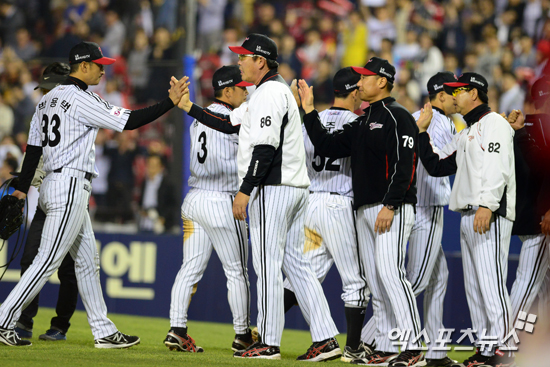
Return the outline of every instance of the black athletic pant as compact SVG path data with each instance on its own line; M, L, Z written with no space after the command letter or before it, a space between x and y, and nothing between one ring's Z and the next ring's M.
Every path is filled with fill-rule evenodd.
M75 263L68 252L58 270L58 275L60 282L59 294L56 309L57 316L52 318L51 323L51 328L59 329L65 335L70 326L70 320L76 308L78 295L78 291L77 282L75 274ZM32 222L25 245L21 261L21 275L27 270L36 256L40 245L42 233L46 218L46 214L38 207L36 213ZM39 304L39 295L37 295L29 305L24 309L18 322L31 330L33 326L33 318L37 315Z

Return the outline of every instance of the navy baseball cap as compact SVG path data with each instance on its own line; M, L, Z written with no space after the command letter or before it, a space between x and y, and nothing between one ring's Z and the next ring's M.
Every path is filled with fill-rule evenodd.
M39 88L43 89L50 90L54 88L64 82L70 73L70 66L67 64L58 62L54 62L46 67L40 79L38 86L34 88L35 90Z
M444 89L444 84L449 83L456 82L457 78L454 73L450 72L439 72L432 76L428 81L427 86L428 94L433 95L445 90Z
M444 83L444 89L446 93L452 95L454 89L461 87L469 87L477 89L486 93L488 92L488 82L484 77L479 74L471 72L467 72L458 77L456 81L452 82Z
M84 61L89 62L93 62L97 64L106 65L113 64L116 60L112 58L104 57L100 48L99 45L93 42L85 42L83 41L76 45L70 50L69 57L69 63L74 64L79 63Z
M351 67L345 67L347 68L340 69L335 75L333 79L333 89L335 93L348 93L358 88L357 84L360 80L361 77L359 73L355 72Z
M224 66L217 70L214 74L212 80L212 85L215 90L219 90L228 87L236 86L241 87L245 87L255 85L252 83L242 81L240 70L238 66L234 65Z
M353 70L358 73L364 75L378 75L387 78L388 82L394 83L396 70L395 70L394 66L389 63L386 59L379 58L377 57L373 57L366 63L364 67L352 67Z
M229 49L235 53L240 54L261 56L267 59L276 60L278 56L278 52L277 47L274 41L265 35L252 33L248 36L243 43L242 46L229 46Z

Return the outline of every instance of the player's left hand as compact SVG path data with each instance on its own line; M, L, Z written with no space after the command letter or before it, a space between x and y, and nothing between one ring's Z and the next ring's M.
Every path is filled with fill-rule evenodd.
M389 232L393 220L394 214L394 210L391 210L383 206L378 215L375 224L375 232L379 234L386 233L384 232Z
M428 101L421 110L418 120L416 122L420 133L427 131L427 130L430 125L433 116L433 112L431 104Z
M235 219L244 221L246 218L246 209L250 198L251 197L241 192L238 192L233 202L233 214Z
M298 83L299 87L299 94L302 102L302 106L306 114L312 112L314 109L314 104L313 87L309 87L306 81L302 79L300 79Z
M487 232L490 228L490 222L493 214L491 210L487 208L479 207L475 215L473 226L474 232L479 234L483 234Z
M545 214L543 219L541 223L541 229L543 234L547 236L550 236L550 210L548 210Z

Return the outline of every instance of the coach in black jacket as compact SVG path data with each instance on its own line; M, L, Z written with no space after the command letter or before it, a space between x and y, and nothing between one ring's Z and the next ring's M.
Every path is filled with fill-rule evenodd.
M361 99L370 103L364 114L350 124L344 125L344 129L331 134L323 127L313 106L313 93L304 80L300 80L300 94L305 112L304 123L310 138L319 154L334 158L351 157L352 177L361 260L367 274L368 285L372 292L375 317L377 321L376 350L362 362L385 361L391 366L399 362L415 365L424 361L420 342L413 342L421 329L415 298L410 284L405 277L404 259L407 241L415 219L417 146L418 129L413 116L390 96L394 81L395 69L387 60L372 57L363 68L353 67L362 76L358 85ZM395 327L402 331L409 331L411 336L402 346L402 352L398 356L398 346L393 344L388 333Z

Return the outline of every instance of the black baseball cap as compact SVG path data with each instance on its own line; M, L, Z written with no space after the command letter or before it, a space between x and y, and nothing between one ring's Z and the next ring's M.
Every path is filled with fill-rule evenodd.
M533 84L531 88L531 98L535 104L535 108L539 108L543 105L544 101L550 98L550 77L544 76L536 80Z
M218 69L214 74L212 80L212 85L215 90L219 90L228 87L236 86L241 87L245 87L254 85L253 83L249 83L242 80L240 71L238 66L234 65L224 66Z
M64 82L70 73L70 66L67 64L58 62L54 62L46 67L40 79L38 86L34 88L35 90L39 88L43 89L50 90L54 88Z
M353 70L358 73L364 75L378 75L387 78L388 82L394 83L395 77L396 72L394 66L389 63L386 59L379 58L377 57L373 57L366 63L364 67L352 67Z
M345 67L347 68L340 69L335 75L333 79L333 89L335 93L348 93L358 88L357 84L360 80L361 76L350 67Z
M428 81L427 85L428 95L434 95L444 90L444 84L449 83L456 82L457 78L454 73L450 72L439 72L432 76Z
M87 42L83 41L76 45L70 50L69 57L69 63L74 64L79 63L84 61L89 62L93 62L97 64L106 65L113 64L116 60L112 58L104 57L100 48L99 45L93 42Z
M467 72L458 77L456 81L452 82L444 83L444 88L447 94L452 94L455 88L464 87L468 86L477 89L486 93L488 92L488 82L484 77L479 74L472 72Z
M229 46L229 49L235 53L240 54L252 55L256 55L261 56L267 59L276 60L278 56L277 46L274 41L265 35L253 33L247 36L247 37L241 46Z

